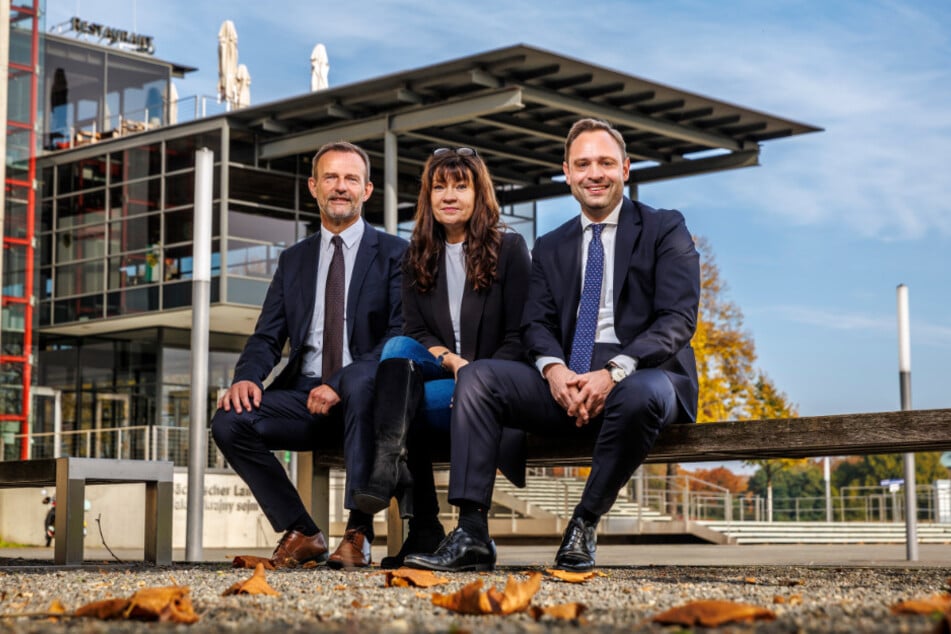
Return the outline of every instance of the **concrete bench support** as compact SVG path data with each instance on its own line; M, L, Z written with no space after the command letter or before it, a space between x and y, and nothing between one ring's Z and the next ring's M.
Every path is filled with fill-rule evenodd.
M145 513L144 558L155 565L169 565L172 557L173 463L165 461L140 461L62 457L64 458L0 462L0 488L15 488L56 486L56 534L54 560L57 565L77 565L83 563L83 525L85 490L86 484L144 483L146 488Z

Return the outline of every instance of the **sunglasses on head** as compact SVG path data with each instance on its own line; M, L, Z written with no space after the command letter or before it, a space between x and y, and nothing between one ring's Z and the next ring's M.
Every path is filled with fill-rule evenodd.
M433 151L433 156L439 156L453 151L457 156L476 156L477 152L473 149L468 147L461 147L456 149L443 147L444 148L438 148Z

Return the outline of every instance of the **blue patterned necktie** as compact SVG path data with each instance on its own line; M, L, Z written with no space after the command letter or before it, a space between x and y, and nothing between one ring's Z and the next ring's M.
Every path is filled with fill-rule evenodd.
M570 355L569 368L579 374L590 372L599 312L604 264L604 253L601 235L604 224L591 224L592 237L589 244L582 291L577 321Z

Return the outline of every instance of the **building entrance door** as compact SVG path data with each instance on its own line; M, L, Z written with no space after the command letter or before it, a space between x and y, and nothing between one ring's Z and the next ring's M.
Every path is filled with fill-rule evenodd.
M32 399L30 429L30 435L27 439L27 459L52 458L59 458L62 453L62 390L44 386L34 386L31 390Z
M131 459L131 444L133 430L129 429L130 419L130 395L126 394L104 393L96 393L94 426L95 424L94 458L122 458Z

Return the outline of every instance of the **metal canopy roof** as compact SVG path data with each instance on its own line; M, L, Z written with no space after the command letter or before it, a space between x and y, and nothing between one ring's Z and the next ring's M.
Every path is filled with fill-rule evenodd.
M514 185L499 194L505 204L567 194L565 183L551 180L562 176L563 141L573 121L588 115L612 122L624 136L632 163L631 182L642 183L758 164L760 142L822 129L713 99L525 45L518 45L228 113L228 117L264 134L259 150L261 160L312 152L324 142L344 139L358 143L373 155L386 156L385 137L392 132L397 140L398 173L418 176L420 165L436 146L468 146L478 150L498 183Z

